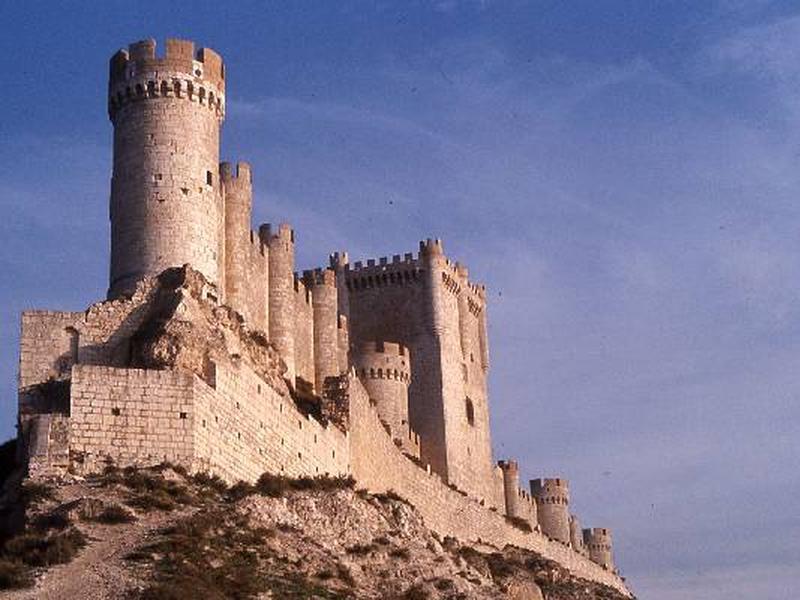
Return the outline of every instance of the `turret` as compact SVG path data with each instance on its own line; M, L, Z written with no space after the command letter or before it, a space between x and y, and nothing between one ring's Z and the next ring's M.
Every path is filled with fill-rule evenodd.
M538 520L543 532L547 535L565 544L570 544L569 509L569 489L567 480L558 478L550 479L536 479L530 481L531 493L536 501L537 506Z
M578 517L575 515L569 515L570 543L573 549L579 553L583 553L585 552L581 527Z
M254 305L256 298L254 298L255 287L251 271L251 258L253 242L251 236L252 182L250 165L241 161L235 168L229 163L221 163L220 170L224 204L225 278L225 302L243 315L252 328L255 323ZM267 299L265 295L259 304L265 304ZM264 323L259 323L259 328L263 328Z
M411 381L410 356L408 349L399 343L380 342L363 342L354 347L352 353L353 365L371 400L375 402L380 418L390 428L392 437L406 449L412 452L418 452L409 424L408 415L408 388Z
M111 256L109 298L128 293L142 277L155 275L167 268L189 264L201 272L214 284L220 284L220 254L223 250L221 236L223 214L218 170L220 129L225 110L224 67L220 56L210 49L195 50L193 42L167 39L164 57L156 57L156 43L152 39L138 42L116 53L111 59L107 110L114 127L114 144L110 207L111 233Z
M313 329L315 390L320 394L324 389L325 378L338 376L341 371L339 363L339 329L337 292L335 272L331 269L318 269L313 271L304 271L303 278L306 287L311 291L313 316Z
M294 329L295 312L294 269L294 232L288 224L281 224L274 233L268 224L266 231L269 245L269 339L276 347L287 366L286 377L293 387L295 383L295 350Z
M499 461L498 463L503 475L504 497L505 501L506 515L510 517L522 517L519 505L519 469L517 461L511 460L506 461Z
M583 530L583 541L591 560L609 570L614 570L614 566L612 552L612 539L610 530L605 528L592 528Z

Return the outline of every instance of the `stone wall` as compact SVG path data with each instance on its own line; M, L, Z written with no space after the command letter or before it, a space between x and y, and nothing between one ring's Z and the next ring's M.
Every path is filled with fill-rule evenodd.
M185 373L86 365L75 365L72 370L70 402L70 449L85 472L100 470L108 457L119 465L150 465L166 461L190 465L193 457L193 430L195 417L193 407L194 376Z
M409 501L422 514L427 526L441 535L449 535L468 542L482 542L501 548L508 544L532 550L560 564L578 576L613 587L626 595L630 593L618 576L571 549L568 545L550 539L538 532L526 532L510 524L504 515L445 485L439 476L425 471L401 454L382 428L375 409L370 404L364 389L354 376L350 378L349 398L352 428L350 438L352 473L360 485L375 493L392 490Z
M279 394L260 379L246 364L242 363L237 366L213 365L212 385L207 385L199 379L195 381L195 427L196 467L216 473L230 481L240 480L253 481L265 472L291 476L345 475L349 473L350 458L348 436L333 424L321 424L317 420L298 411L292 399Z

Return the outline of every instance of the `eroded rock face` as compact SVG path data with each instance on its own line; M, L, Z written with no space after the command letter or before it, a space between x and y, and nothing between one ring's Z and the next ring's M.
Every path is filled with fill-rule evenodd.
M243 359L252 367L274 388L283 394L289 393L285 380L286 366L275 349L261 332L248 330L239 314L228 307L217 304L214 287L209 284L202 274L187 266L168 270L157 276L158 288L150 296L146 306L147 314L141 325L131 338L131 366L153 369L179 369L192 372L208 380L210 362L233 362Z

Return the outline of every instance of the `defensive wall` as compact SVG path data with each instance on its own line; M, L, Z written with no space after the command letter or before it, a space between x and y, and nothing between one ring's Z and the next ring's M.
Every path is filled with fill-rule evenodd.
M608 585L626 595L630 594L621 578L609 568L605 568L563 543L535 530L527 532L510 523L501 511L493 510L478 500L445 484L439 475L423 469L400 453L381 425L377 411L370 403L367 394L356 377L351 374L349 389L350 422L354 424L350 432L352 472L359 485L373 492L393 491L410 502L422 514L427 526L443 536L452 536L464 541L487 544L500 548L508 544L532 550L560 564L577 576Z

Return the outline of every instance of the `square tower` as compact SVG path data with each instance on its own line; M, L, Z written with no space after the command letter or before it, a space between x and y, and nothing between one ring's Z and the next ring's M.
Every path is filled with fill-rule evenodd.
M419 434L421 459L446 481L473 496L493 503L496 498L491 447L486 379L488 370L488 352L485 309L485 289L469 282L466 268L447 259L439 239L420 242L420 251L416 257L411 254L350 265L334 259L332 263L344 283L339 310L348 315L352 344L387 341L400 343L411 350L411 383L408 390L410 427Z

